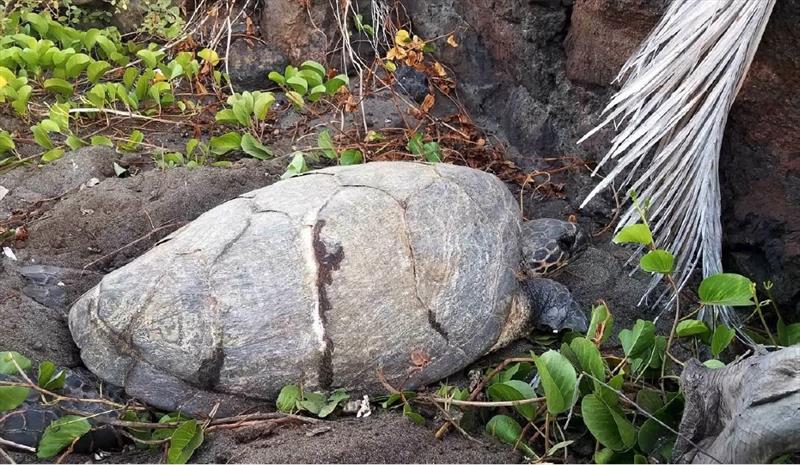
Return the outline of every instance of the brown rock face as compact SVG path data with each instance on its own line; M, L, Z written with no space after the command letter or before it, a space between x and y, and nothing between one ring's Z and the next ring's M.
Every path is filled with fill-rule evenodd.
M571 18L571 28L564 45L567 56L566 69L568 78L576 83L606 86L611 83L624 63L659 20L667 4L667 0L583 0L576 3Z
M261 33L266 42L280 49L288 57L290 62L297 63L307 60L314 60L324 64L330 38L325 34L332 34L335 30L333 16L327 0L309 0L307 9L303 2L295 0L270 0L263 3L260 24Z
M725 268L741 272L760 282L771 279L775 284L775 296L788 311L800 311L800 207L800 66L800 33L796 26L800 20L800 0L779 0L775 8L751 69L729 117L721 157L721 179L723 186L723 208ZM578 0L573 10L571 28L565 43L567 76L576 83L606 86L611 82L622 65L661 17L667 2L639 0Z
M610 129L578 147L574 142L598 122L598 116L613 90L609 85L624 62L659 20L670 0L467 0L404 0L416 32L428 38L457 31L462 46L457 49L444 48L439 57L455 70L465 101L481 125L495 131L509 143L509 156L525 169L537 168L547 157L576 156L588 161L599 159L609 147ZM727 270L743 273L758 281L773 280L775 297L786 311L800 312L800 195L800 52L800 0L778 0L747 80L730 115L722 150L720 175L723 187L724 265ZM574 208L595 181L580 175L566 180L570 206ZM597 216L614 204L605 199L605 205L583 213Z
M786 311L800 313L800 52L800 30L796 27L800 22L800 0L778 0L748 76L729 117L721 157L721 179L723 186L723 224L725 229L724 244L728 267L740 270L758 281L773 280L775 297Z

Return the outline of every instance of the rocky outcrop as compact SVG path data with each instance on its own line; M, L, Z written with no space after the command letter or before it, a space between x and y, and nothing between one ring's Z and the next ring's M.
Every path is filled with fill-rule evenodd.
M427 38L457 31L462 47L442 49L439 57L456 71L464 100L482 125L496 132L510 144L509 156L524 169L538 168L544 158L577 156L589 162L596 161L609 147L610 130L606 130L580 147L574 143L598 121L598 116L613 90L611 83L619 69L660 18L669 0L536 0L405 1L416 31ZM773 280L775 296L785 310L800 313L800 207L800 81L800 31L795 27L800 21L800 0L779 0L749 74L730 116L721 155L721 179L723 187L724 267L751 276L755 281ZM573 210L595 181L574 173L564 180Z
M800 22L800 0L778 0L747 78L729 117L721 157L721 178L723 189L724 252L727 268L740 270L759 282L770 280L775 283L774 294L784 311L800 316L800 208L800 52L800 30L796 27Z
M333 45L332 38L328 36L334 33L335 29L334 17L327 0L310 0L306 1L288 0L271 0L263 3L260 19L260 26L262 37L267 43L279 48L288 57L291 62L300 62L306 60L314 60L324 64L327 50Z
M567 77L572 81L584 85L607 86L613 81L621 67L659 20L667 5L668 0L584 0L577 2L571 16L571 27L565 43Z

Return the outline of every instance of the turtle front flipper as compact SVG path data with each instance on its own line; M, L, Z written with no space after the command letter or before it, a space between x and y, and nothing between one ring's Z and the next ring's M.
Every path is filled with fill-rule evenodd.
M523 338L535 330L558 332L565 330L571 330L582 333L588 330L588 321L586 315L579 304L575 301L567 287L553 280L545 278L534 277L522 279L519 283L519 289L514 298L501 334L489 352L497 350L517 339Z
M582 333L586 332L588 328L588 321L585 313L572 296L568 288L562 284L548 278L530 278L523 280L520 284L521 290L527 298L531 309L531 316L530 325L532 329L547 330L557 332L564 330L570 330Z

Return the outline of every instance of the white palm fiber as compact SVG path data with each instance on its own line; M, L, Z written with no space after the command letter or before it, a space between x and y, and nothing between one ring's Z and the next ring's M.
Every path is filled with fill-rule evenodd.
M605 119L581 139L580 143L611 122L621 128L612 141L612 147L594 171L593 175L609 161L616 160L616 165L585 199L581 207L622 175L622 187L652 202L647 218L658 246L668 250L676 256L675 278L679 288L683 287L701 259L704 277L721 271L721 244L720 191L718 173L720 148L727 116L753 58L776 0L673 0L661 21L620 71L617 80L625 81L603 112ZM621 217L617 230L641 220L632 205ZM648 293L657 285L661 277L655 275Z

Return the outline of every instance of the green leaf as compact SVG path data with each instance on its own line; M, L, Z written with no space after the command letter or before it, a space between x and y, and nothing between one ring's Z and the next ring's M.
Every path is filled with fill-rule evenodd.
M613 328L613 317L604 303L593 307L588 331L587 332L587 338L594 341L598 336L598 331L600 334L599 344L605 342L611 335Z
M738 274L728 273L720 273L708 277L703 280L699 286L698 293L702 304L712 306L750 306L755 304L752 300L754 284L747 278Z
M418 413L413 410L410 404L406 403L403 408L403 416L409 419L416 424L422 426L425 424L424 418Z
M277 72L273 71L268 74L268 78L280 86L285 86L286 82L286 81L283 75Z
M60 128L59 124L51 119L47 118L40 121L39 125L41 129L48 133L56 132L60 132L61 128Z
M326 158L333 159L337 159L337 152L330 133L327 129L321 132L318 136L318 147L322 150L323 154Z
M0 154L4 153L10 150L14 150L16 147L14 142L10 134L6 131L0 129Z
M97 83L102 76L109 70L111 69L111 65L108 62L100 60L102 61L95 61L89 64L87 68L87 76L88 80L92 83Z
M301 174L309 170L308 169L305 159L305 156L303 152L295 152L293 156L292 160L288 166L286 171L281 177L281 179L285 179L293 177Z
M142 49L135 54L142 60L146 67L151 69L156 67L158 65L159 55L155 51L146 49Z
M308 100L312 102L317 102L321 98L327 93L326 89L324 85L318 85L311 88L308 95Z
M40 125L36 125L31 127L32 134L36 143L45 149L53 149L54 145L47 131Z
M45 152L41 157L41 161L44 163L49 163L56 160L60 159L65 153L63 149L59 148L54 148Z
M663 274L671 274L674 270L674 257L669 251L658 249L649 252L640 259L640 266L644 271Z
M624 373L619 373L613 377L606 383L608 386L603 385L599 383L595 385L596 390L595 395L601 400L611 407L616 406L619 402L619 392L621 391L624 381Z
M637 442L641 450L649 455L661 455L661 459L669 462L672 447L677 436L660 423L667 425L673 430L677 430L682 416L684 406L682 397L678 395L674 395L667 403L651 413L654 418L649 418L643 423L639 430L637 437Z
M90 141L90 145L95 146L104 146L113 147L114 145L111 139L106 136L96 135L91 137Z
M736 331L725 325L721 324L716 327L712 337L711 348L712 355L716 358L732 341Z
M267 115L269 110L275 103L275 98L273 94L269 92L254 92L253 113L258 121L264 121Z
M340 404L348 400L351 396L343 389L336 389L328 398L327 403L319 410L318 415L320 418L324 418L331 414Z
M123 83L126 89L130 90L136 81L139 76L139 70L134 67L128 67L123 75Z
M702 321L690 319L679 322L676 328L676 333L678 337L685 337L702 335L708 333L709 329L706 324Z
M54 421L46 428L37 448L37 456L41 459L48 459L53 457L66 447L91 430L91 426L86 418L74 415L66 415Z
M298 68L295 67L291 65L287 65L282 76L287 80L292 77L296 76L299 71Z
M88 55L82 53L78 53L73 55L66 61L65 68L65 77L68 79L73 79L79 75L87 66L92 60Z
M210 138L210 152L216 155L220 156L228 153L232 151L239 150L241 146L242 138L239 133L230 132L223 135Z
M660 392L652 389L643 388L638 391L636 395L636 404L650 414L653 415L661 409L665 405Z
M639 224L629 225L618 232L612 240L615 244L620 244L635 243L647 246L653 243L652 233L647 225L640 223Z
M235 113L230 109L223 109L218 111L215 115L215 120L220 123L232 125L237 126L239 125L239 121Z
M51 361L44 361L39 364L37 383L40 387L47 390L56 390L60 389L64 386L66 379L66 372L63 370L56 372L56 367Z
M333 95L340 89L349 85L349 79L345 74L340 74L330 79L325 83L326 91L329 95Z
M604 448L596 451L593 457L595 463L600 464L622 463L624 462L614 460L615 453L612 449L608 448Z
M294 91L286 91L286 97L299 109L304 108L305 104L302 95Z
M197 448L202 444L204 437L202 428L197 424L196 420L190 420L185 422L175 430L170 439L170 445L167 454L167 462L171 464L186 464Z
M246 153L254 158L265 160L272 157L271 151L253 136L249 133L242 134L241 143L241 149Z
M408 138L407 148L411 154L419 156L423 155L423 136L420 134L415 132Z
M572 406L577 380L577 376L574 368L567 358L558 352L550 350L539 356L534 359L541 382L544 389L548 410L553 416L570 409Z
M297 77L302 78L306 83L308 88L310 89L321 85L324 89L322 77L315 72L311 70L300 70Z
M65 140L66 145L72 150L76 150L79 148L89 145L76 136L71 133Z
M161 105L162 101L161 96L171 90L171 86L169 82L161 81L152 84L148 90L148 95L156 102Z
M486 426L486 432L495 437L504 443L516 446L518 442L520 450L528 457L536 457L536 455L530 447L522 441L519 441L520 436L522 432L522 427L511 417L504 415L496 415L490 419Z
M611 407L591 393L583 398L581 406L581 412L584 422L591 433L602 445L616 451L622 451L630 449L636 442L636 429L625 417L618 407Z
M305 95L308 91L309 86L307 81L303 78L299 76L294 76L287 79L286 82L289 87L295 92L301 95L301 96Z
M26 115L28 111L28 102L31 95L33 88L29 85L24 85L17 90L17 95L13 102L12 101L12 106L18 115Z
M126 152L133 152L137 150L144 139L143 133L139 130L134 130L130 135L126 142L119 145L119 149Z
M220 61L219 55L213 50L206 48L197 53L199 57L210 64L215 67Z
M536 394L533 388L528 383L517 380L510 380L493 384L487 389L487 395L493 401L516 401L535 398ZM515 405L515 408L522 416L529 420L533 420L536 415L536 405L532 404Z
M787 347L798 344L800 344L800 323L795 323L788 325L785 324L782 319L779 319L777 326L777 331L778 341L780 345Z
M416 393L412 391L403 391L403 396L398 393L394 393L389 395L385 401L381 403L381 408L387 409L397 404L405 396L406 400L410 400L416 397Z
M341 153L340 159L339 161L340 165L354 165L363 163L363 155L361 151L357 149L347 149Z
M299 66L300 70L308 70L313 72L318 75L321 80L326 76L326 71L324 66L317 62L309 60L310 61L306 61Z
M44 81L43 86L46 91L64 96L71 96L74 90L72 84L63 79L57 78L51 78Z
M422 149L425 160L431 163L437 163L442 161L442 155L440 146L438 142L428 142L423 145Z
M83 43L87 50L91 50L95 45L97 41L98 36L100 36L101 31L96 28L91 28L86 31L83 35L81 42Z
M606 369L605 364L599 351L595 345L587 339L582 337L576 337L570 343L570 348L575 355L579 363L579 368L583 371L589 373L600 381L605 383L605 375Z
M726 365L722 361L715 359L711 359L704 362L703 361L703 365L709 368L714 369L724 368Z
M69 121L70 117L69 114L70 104L63 103L59 103L51 106L49 113L49 119L56 123L59 132L63 132L69 129Z
M654 345L655 337L655 326L651 321L637 320L632 330L626 329L620 332L618 336L622 344L625 355L629 358L634 358L642 354Z
M13 410L20 406L27 398L30 392L29 388L18 386L0 386L0 413L3 412Z

